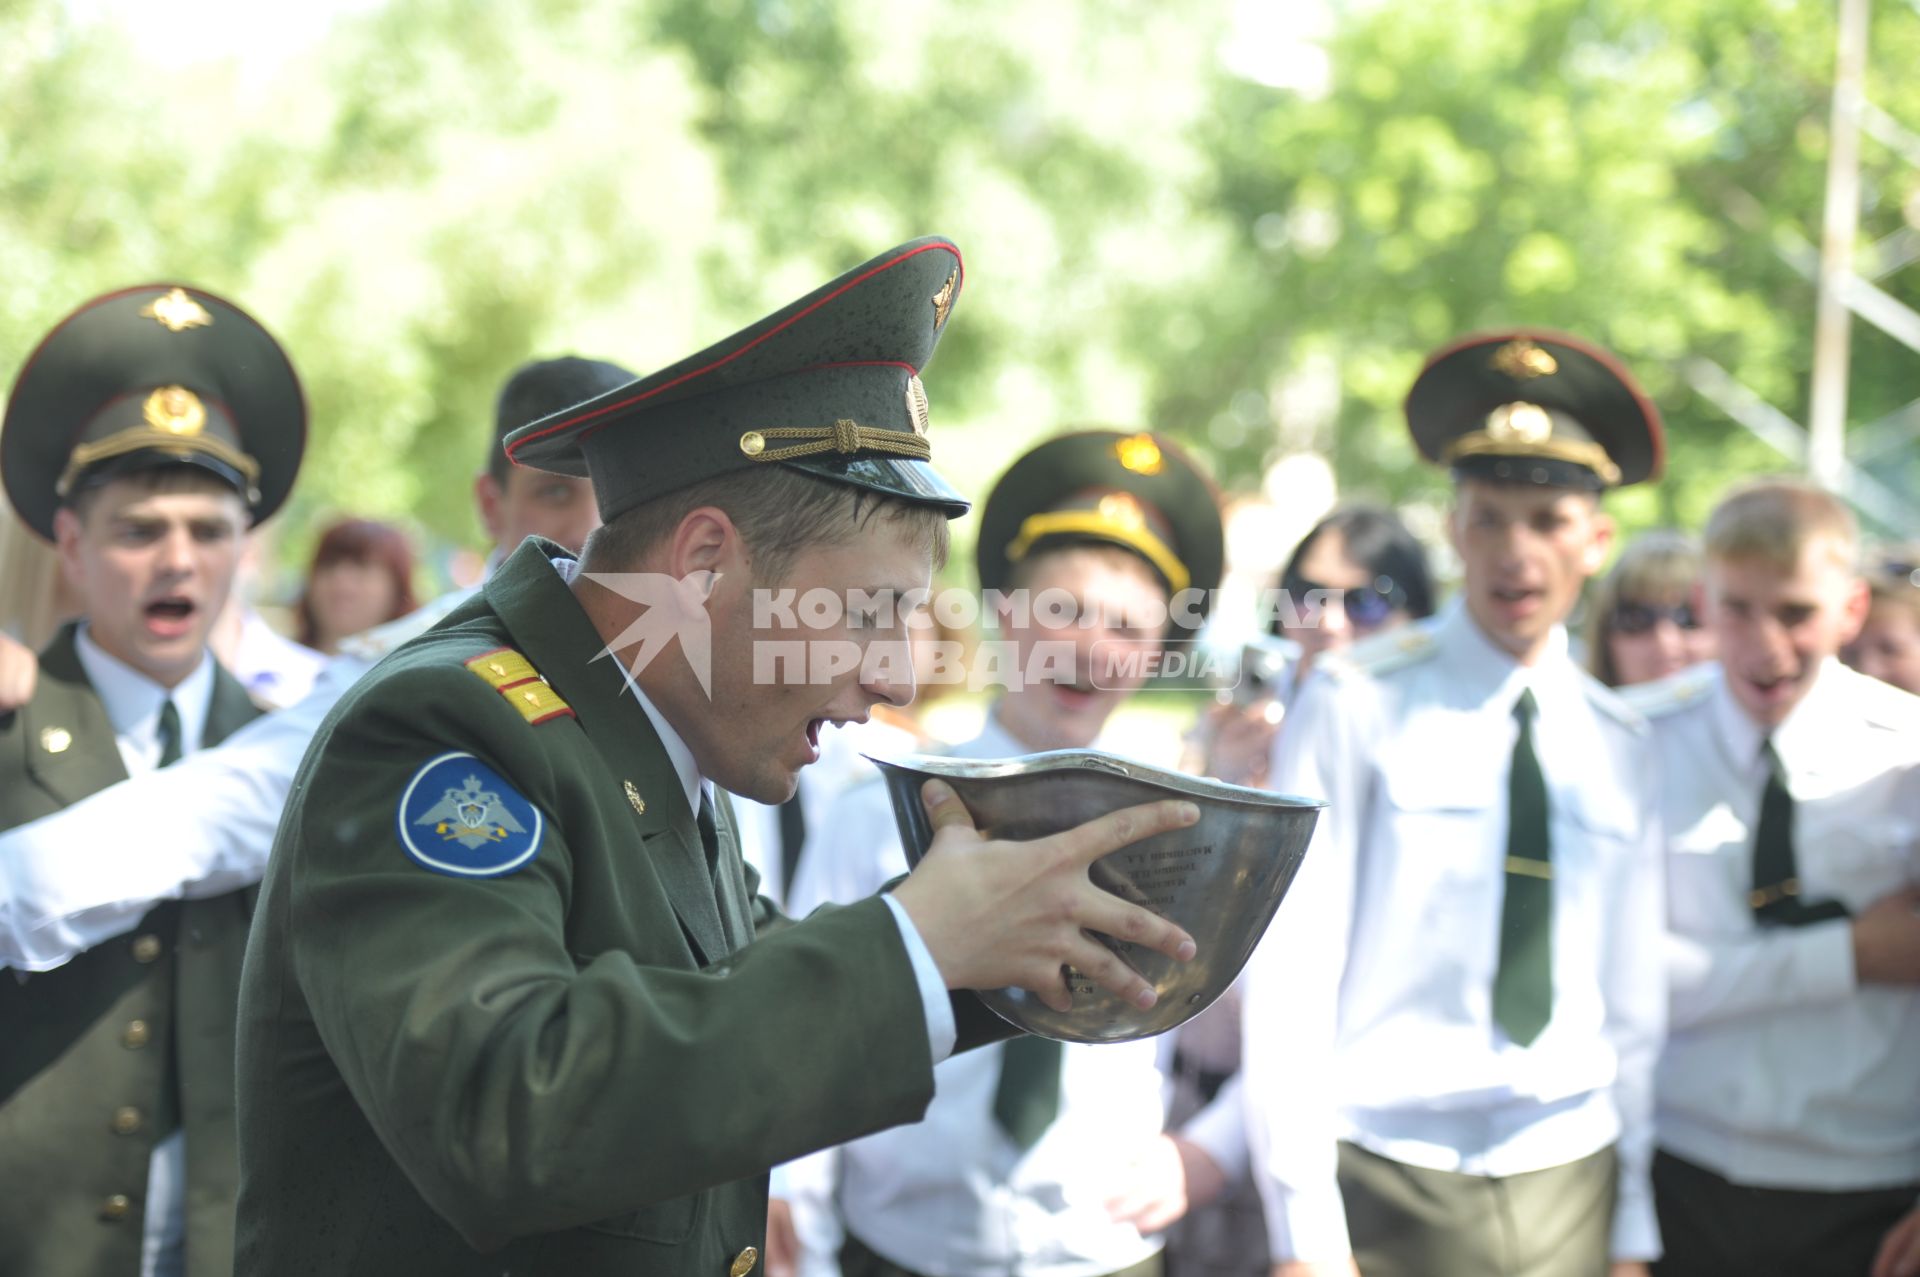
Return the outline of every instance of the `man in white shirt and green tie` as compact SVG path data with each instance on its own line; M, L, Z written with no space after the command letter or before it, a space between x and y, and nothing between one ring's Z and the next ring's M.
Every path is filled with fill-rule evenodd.
M1456 492L1450 532L1464 568L1463 597L1435 618L1361 644L1308 680L1296 698L1269 777L1274 789L1328 800L1304 867L1248 973L1243 1076L1257 1179L1265 1200L1275 1277L1627 1277L1659 1253L1650 1189L1651 1080L1663 1024L1659 832L1644 723L1570 660L1564 622L1611 541L1600 493L1657 475L1662 451L1658 414L1608 353L1561 334L1509 332L1473 336L1434 356L1409 393L1406 416L1422 455L1451 469Z

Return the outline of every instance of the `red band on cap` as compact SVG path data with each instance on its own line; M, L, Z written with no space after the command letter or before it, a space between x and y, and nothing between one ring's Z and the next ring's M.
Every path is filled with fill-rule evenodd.
M923 252L932 251L948 252L955 256L957 267L964 277L964 264L956 247L946 243L935 243L921 246L886 262L855 278L746 344L701 368L693 370L645 393L569 418L518 440L506 450L510 460L517 460L517 453L524 445L592 419L619 411L723 367L818 309L873 277Z

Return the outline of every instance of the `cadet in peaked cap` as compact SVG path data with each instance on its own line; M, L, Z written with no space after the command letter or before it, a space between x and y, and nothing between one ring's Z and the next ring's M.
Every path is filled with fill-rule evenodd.
M1157 1187L1138 1171L1163 1151L1164 1083L1155 1042L1074 1045L1030 1036L939 1067L937 1094L920 1123L871 1135L790 1168L789 1183L823 1185L822 1191L796 1193L789 1205L799 1238L844 1231L843 1268L867 1274L1068 1272L1090 1274L1158 1272L1162 1240L1136 1218L1113 1216L1102 1202L1155 1198ZM1218 584L1223 554L1221 522L1212 484L1174 443L1157 434L1092 430L1056 435L1014 460L985 500L976 550L982 590L1004 592L1016 587L1061 600L1073 621L1056 629L1031 619L1041 608L1014 603L999 614L1001 639L1018 675L995 700L979 733L945 751L961 759L1001 759L1051 750L1099 748L1129 752L1107 729L1152 671L1127 658L1159 654L1162 635L1139 619L1151 600L1180 620L1189 589L1205 599ZM896 817L882 785L846 789L810 831L791 903L797 911L848 902L882 887L908 868ZM1212 1155L1176 1136L1180 1164L1197 1169ZM905 1199L894 1189L902 1166L914 1167L915 1192Z
M1651 1199L1652 1083L1665 1011L1658 803L1643 721L1570 659L1565 623L1613 534L1598 494L1658 474L1662 438L1656 410L1612 355L1573 337L1521 329L1469 337L1433 355L1406 397L1407 423L1423 456L1452 470L1456 499L1450 530L1463 567L1460 597L1440 614L1325 658L1297 695L1276 744L1271 786L1333 801L1342 815L1321 825L1288 906L1297 925L1268 945L1245 1002L1245 1088L1251 1123L1271 1138L1253 1140L1274 1259L1449 1277L1524 1271L1544 1277L1643 1276L1661 1247Z
M1407 396L1404 411L1414 440L1425 459L1448 466L1463 477L1599 491L1658 478L1664 459L1663 431L1657 410L1620 362L1605 350L1574 337L1544 331L1516 330L1471 336L1432 355Z
M1224 538L1217 493L1210 479L1174 442L1159 434L1095 430L1065 434L1046 441L1016 460L993 488L984 506L976 549L979 578L983 590L1006 590L1018 564L1044 549L1071 543L1105 543L1128 549L1151 565L1172 599L1191 589L1198 592L1194 612L1203 619L1220 580L1224 557Z
M54 511L87 489L134 471L173 465L189 465L211 473L242 495L256 524L278 509L290 492L305 445L306 411L298 379L284 352L262 325L228 301L186 286L159 284L121 290L89 301L56 326L29 357L16 380L0 431L0 466L8 496L24 522L51 541Z
M196 289L167 284L123 290L86 303L48 334L19 373L0 428L0 466L11 503L34 532L56 542L84 612L40 652L32 698L0 719L0 829L39 820L129 777L160 769L220 740L260 713L245 691L208 653L207 636L228 598L247 522L265 517L285 500L302 455L305 415L296 375L272 336L237 307ZM0 1272L68 1276L158 1269L198 1277L230 1273L238 1172L233 1123L235 1007L254 891L249 889L154 905L127 936L99 943L57 970L0 981L0 1179ZM110 839L70 848L100 880L121 883L147 847L149 826L178 809L145 812Z
M964 282L959 250L943 239L927 238L907 244L842 276L730 337L649 376L525 427L507 439L507 455L518 464L575 476L591 476L606 522L646 501L708 478L767 465L784 465L818 477L961 515L969 505L930 464L929 404L919 375L931 358Z
M344 697L315 739L275 839L240 1001L242 1187L236 1271L243 1277L363 1270L431 1275L511 1271L747 1277L762 1271L769 1166L920 1115L932 1096L934 1060L1011 1031L958 989L1024 983L1059 1001L1061 961L1148 1003L1152 992L1082 929L1118 933L1170 955L1191 950L1174 928L1091 885L1085 865L1119 843L1110 820L1030 889L1034 848L951 831L893 892L779 928L740 854L723 782L763 798L814 758L820 726L902 697L861 669L798 685L758 673L749 506L808 494L890 509L889 519L775 548L845 592L922 587L932 572L928 537L967 505L931 467L919 378L961 287L959 251L942 239L897 248L704 352L514 432L507 447L519 464L592 478L606 526L578 559L530 537L447 622L393 653ZM647 663L642 631L686 581L705 581L704 626L670 630L668 655ZM749 478L717 500L665 519L682 488L740 474ZM1072 901L1071 917L1035 922L1022 903L1034 888ZM1134 814L1137 837L1175 827L1186 815L1158 807ZM623 539L656 512L668 526L641 546ZM958 802L934 802L935 825L965 824ZM702 641L711 655L711 688L691 664ZM849 622L854 647L890 631Z

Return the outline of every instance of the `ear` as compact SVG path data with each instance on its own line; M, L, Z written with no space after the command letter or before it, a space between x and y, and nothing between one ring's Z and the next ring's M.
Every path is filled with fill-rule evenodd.
M1465 517L1464 494L1456 489L1454 502L1449 510L1446 524L1449 543L1457 555L1464 558L1463 533Z
M67 583L76 595L81 592L84 580L84 570L80 553L83 525L79 516L69 508L63 506L55 511L54 522L55 546Z
M1871 609L1871 592L1867 582L1863 579L1856 577L1849 582L1843 604L1839 633L1839 646L1843 647L1857 640Z
M677 580L699 573L733 576L744 581L750 564L743 538L727 513L716 506L701 506L684 516L664 548L665 561L658 566Z
M504 513L501 507L504 500L504 491L491 473L483 471L475 477L473 488L474 497L481 521L491 544L498 544L504 529Z
M1616 533L1616 525L1612 517L1603 511L1596 511L1593 517L1590 542L1583 557L1583 567L1586 575L1590 577L1598 573L1605 564Z

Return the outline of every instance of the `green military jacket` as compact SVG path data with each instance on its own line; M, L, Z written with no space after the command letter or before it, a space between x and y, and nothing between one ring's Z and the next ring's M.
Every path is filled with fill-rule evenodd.
M190 1277L223 1277L231 1271L237 1173L234 1128L234 1021L252 890L197 901L164 903L147 914L132 933L99 946L55 971L27 976L0 970L0 1212L0 1274L87 1277L139 1273L149 1159L156 1141L178 1125L186 1130L187 1187L186 1252ZM69 626L44 650L33 700L0 720L0 828L9 828L60 810L126 777L106 712L83 672ZM217 669L202 744L215 743L259 713L236 680ZM137 846L142 830L131 827L124 836Z
M762 933L771 916L724 820L711 870L682 785L648 717L549 558L558 548L529 540L491 579L481 596L384 661L337 705L303 762L271 857L243 981L240 1039L241 1193L237 1273L244 1277L353 1274L742 1276L760 1269L768 1167L800 1154L921 1116L934 1088L923 1009L904 943L879 898ZM1006 1034L970 995L954 1002L963 1043Z

